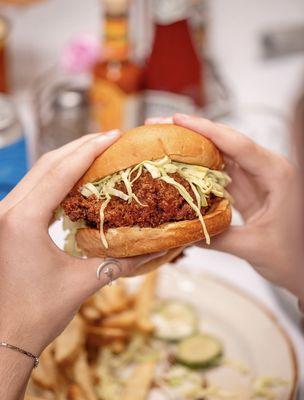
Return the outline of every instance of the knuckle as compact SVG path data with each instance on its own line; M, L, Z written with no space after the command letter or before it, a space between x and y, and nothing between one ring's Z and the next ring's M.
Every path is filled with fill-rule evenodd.
M0 200L0 225L1 227L1 222L2 218L5 213L5 203L3 199L1 202Z
M210 121L209 120L210 127L211 125L216 126L216 127L226 131L229 132L233 131L235 133L236 131L230 128L230 127L223 123L217 122L218 123L214 123Z
M0 225L3 230L7 232L16 233L23 231L29 223L36 219L37 214L36 210L32 207L27 206L23 201L22 206L16 206L10 209L1 216L0 217ZM35 226L35 224L32 225Z
M64 163L62 162L50 169L48 173L50 179L57 180L62 178L64 170Z
M135 262L130 258L126 258L122 260L120 260L121 271L121 275L124 276L129 276L133 269L134 271L135 267Z
M14 208L9 210L5 213L5 214L1 216L1 228L6 232L14 232L18 230L20 230L20 219L18 211Z
M93 140L89 140L85 142L78 150L79 153L82 153L83 151L94 152L98 151L98 146L96 146L96 142ZM106 142L106 137L105 140ZM102 136L101 137L102 139Z
M45 153L37 160L36 165L40 165L39 166L43 164L47 164L53 159L55 151L54 150L46 153Z
M96 147L96 143L95 145L94 141L89 140L78 147L73 153L73 154L66 157L65 162L69 162L72 158L76 159L77 158L85 158L92 153L95 155L96 151L97 153ZM62 163L58 165L57 173L61 168L62 166Z
M277 173L276 174L278 179L290 180L295 174L295 168L288 160L288 159L282 156L279 156L276 169Z
M216 127L220 127L220 124L216 124L213 122L211 120L199 117L194 117L196 116L192 117L194 121L198 121L196 122L201 123L203 122L204 123L204 127L206 127L206 130L211 129Z
M241 152L247 154L253 152L256 145L255 144L253 141L244 135L239 134L237 138L239 150L243 151Z
M35 230L36 225L40 220L40 212L28 202L23 202L24 206L22 209L18 210L18 219L19 223L23 226L27 223L35 221L35 224L31 225L31 230ZM20 226L19 224L19 228L20 230Z

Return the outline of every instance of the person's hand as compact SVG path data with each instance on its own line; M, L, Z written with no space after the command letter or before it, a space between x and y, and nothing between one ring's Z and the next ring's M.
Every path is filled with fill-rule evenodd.
M201 118L178 114L171 118L147 120L147 123L165 123L172 122L178 125L194 130L208 138L224 153L226 160L226 170L233 180L228 189L234 199L234 206L243 217L244 225L240 226L231 226L228 231L216 237L212 238L210 248L230 253L245 259L254 266L259 273L269 280L290 290L300 298L304 299L304 269L302 265L304 257L304 248L301 242L303 212L301 188L298 171L286 158L265 149L255 143L247 137L226 126ZM204 247L209 247L204 243L200 244ZM272 132L275 141L275 132Z
M101 279L97 280L96 271L102 260L95 258L85 260L69 256L55 246L48 233L49 224L53 217L53 212L98 155L120 137L118 130L103 135L93 134L84 137L43 156L26 176L7 197L0 202L0 341L4 341L36 354L40 353L68 324L84 300L107 283L109 278L101 273ZM120 260L121 270L114 266L114 278L136 273L142 264L160 255L158 254Z

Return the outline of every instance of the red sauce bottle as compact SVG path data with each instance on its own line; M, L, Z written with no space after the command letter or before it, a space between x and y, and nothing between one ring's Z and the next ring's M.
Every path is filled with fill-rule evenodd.
M187 0L154 0L154 15L155 31L152 51L147 63L145 74L145 87L147 91L145 106L146 117L169 115L178 112L195 113L197 109L205 104L203 85L203 64L201 56L198 54L189 23L189 5Z

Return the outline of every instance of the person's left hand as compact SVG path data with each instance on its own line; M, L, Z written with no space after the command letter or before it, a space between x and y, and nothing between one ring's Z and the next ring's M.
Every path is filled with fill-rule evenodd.
M44 155L9 195L0 202L0 268L1 272L0 287L0 340L17 346L38 355L66 326L73 317L84 300L108 282L108 277L102 273L100 281L96 278L96 271L101 259L81 259L68 256L53 243L48 232L49 225L53 218L53 212L98 155L119 138L120 132L112 131L102 135L96 134L85 136L59 149ZM144 263L159 256L158 254L120 260L121 269L113 267L115 278L136 273Z

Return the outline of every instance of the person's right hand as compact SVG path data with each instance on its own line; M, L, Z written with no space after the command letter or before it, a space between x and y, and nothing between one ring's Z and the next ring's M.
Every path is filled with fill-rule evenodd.
M102 134L93 134L85 136L58 149L45 154L19 183L0 203L0 340L16 345L38 355L67 325L85 300L108 283L108 278L104 273L97 279L96 270L104 259L96 258L81 259L70 256L55 246L49 235L49 224L53 219L54 211L95 159L122 136L120 131L112 131ZM145 272L145 263L163 255L155 253L149 255L120 259L120 268L113 266L113 279Z
M38 356L46 346L50 343L62 332L78 310L81 304L91 295L109 283L110 275L101 272L98 280L97 268L105 259L95 258L82 259L69 256L56 246L49 235L49 225L53 219L54 211L97 157L121 137L120 131L111 131L103 134L93 134L82 137L58 149L45 154L19 183L0 203L0 340L28 351ZM33 360L17 352L0 346L1 359L0 366L0 399L13 400L21 398L33 365ZM146 263L164 255L162 252L129 258L119 259L119 266L112 264L112 279L146 272Z
M233 180L228 189L234 199L234 205L243 217L244 225L238 226L231 226L228 231L216 237L212 238L210 248L230 253L246 260L253 265L258 272L267 279L288 289L304 301L304 270L303 266L304 252L302 228L303 216L302 195L299 174L295 167L284 157L267 150L255 143L247 137L226 126L201 118L178 114L171 119L159 119L147 121L148 123L171 122L198 132L208 138L224 153L226 160L226 170ZM201 242L202 247L210 247Z

